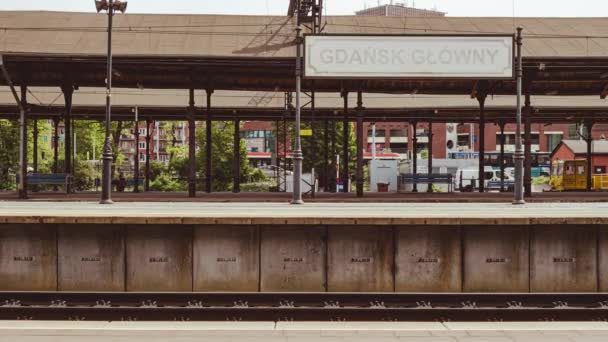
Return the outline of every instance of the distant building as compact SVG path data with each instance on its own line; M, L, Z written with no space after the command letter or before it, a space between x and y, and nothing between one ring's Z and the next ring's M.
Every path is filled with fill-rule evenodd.
M356 12L356 15L361 16L376 16L399 17L408 17L412 16L419 17L443 17L447 13L434 10L422 9L417 8L413 7L409 7L404 3L392 3L392 0L391 3L369 8Z

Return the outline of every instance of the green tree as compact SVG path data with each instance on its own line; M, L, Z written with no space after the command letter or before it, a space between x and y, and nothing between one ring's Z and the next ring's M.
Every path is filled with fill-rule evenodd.
M19 159L18 157L19 153L19 123L14 120L0 120L0 190L14 190L16 185L14 180L10 175L15 173L18 167Z

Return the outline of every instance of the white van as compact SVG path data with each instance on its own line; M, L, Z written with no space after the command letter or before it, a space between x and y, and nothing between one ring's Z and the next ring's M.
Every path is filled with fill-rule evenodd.
M465 168L463 169L459 169L457 170L455 182L456 182L456 188L460 191L472 191L479 188L478 180L479 178L479 168ZM490 166L485 166L485 180L484 184L487 189L489 182L500 182L501 175L501 171L497 170ZM506 171L504 178L505 182L513 182L514 180Z

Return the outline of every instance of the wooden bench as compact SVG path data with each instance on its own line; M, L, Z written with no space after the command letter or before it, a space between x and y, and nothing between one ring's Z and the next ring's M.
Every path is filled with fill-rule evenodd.
M67 192L68 186L72 184L73 179L71 175L67 174L49 174L31 173L26 176L27 185L51 185L64 186ZM17 182L19 182L19 175L17 175Z
M438 174L403 174L399 176L399 182L401 185L410 184L448 184L448 192L453 192L453 178L452 174L436 173Z

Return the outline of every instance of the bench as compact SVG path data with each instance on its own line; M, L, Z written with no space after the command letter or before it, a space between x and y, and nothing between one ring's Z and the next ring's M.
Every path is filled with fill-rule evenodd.
M447 174L439 173L434 174L401 174L399 177L399 184L403 185L408 184L448 184L448 192L453 192L453 178L452 174L446 173Z
M488 181L485 191L495 190L501 190L501 182L499 181ZM514 190L514 181L510 181L506 180L504 182L504 189L508 192L510 192Z
M68 186L72 184L72 176L68 174L62 174L64 173L56 174L49 174L31 173L26 175L26 180L28 185L51 185L64 186L67 192ZM17 181L19 184L19 175L17 175Z

